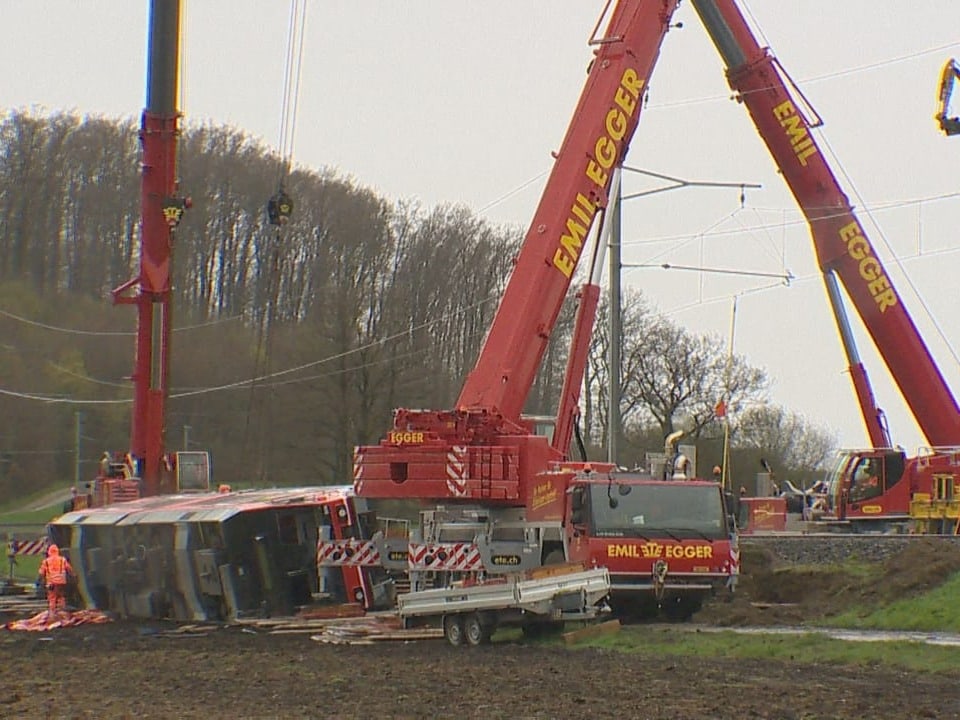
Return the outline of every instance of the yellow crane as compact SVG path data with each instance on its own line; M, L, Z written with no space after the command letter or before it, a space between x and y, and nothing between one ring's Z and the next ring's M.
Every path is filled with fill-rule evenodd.
M942 130L947 136L960 134L960 116L948 116L951 95L955 85L960 76L960 67L956 59L950 59L945 64L942 70L939 91L938 110L935 116Z

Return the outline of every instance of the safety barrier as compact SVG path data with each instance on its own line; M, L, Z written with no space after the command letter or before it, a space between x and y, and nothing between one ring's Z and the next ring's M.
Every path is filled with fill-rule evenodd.
M47 545L47 538L40 538L33 540L12 540L7 543L7 554L9 558L18 555L41 555L45 553Z

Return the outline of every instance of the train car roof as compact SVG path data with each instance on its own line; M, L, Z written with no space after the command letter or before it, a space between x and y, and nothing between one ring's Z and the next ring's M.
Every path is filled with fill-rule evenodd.
M51 521L51 525L122 525L185 521L222 522L240 513L287 507L304 507L319 506L332 500L353 496L352 486L316 486L309 487L260 489L231 492L217 492L164 495L137 499L98 508L90 508L69 512Z

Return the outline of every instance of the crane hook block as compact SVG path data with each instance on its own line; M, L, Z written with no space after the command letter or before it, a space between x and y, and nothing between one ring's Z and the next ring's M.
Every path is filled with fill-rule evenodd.
M164 200L161 210L168 226L172 228L176 227L181 221L184 210L189 209L192 205L192 201L190 198L178 197L169 197Z
M283 190L280 190L269 199L267 206L268 218L271 225L282 226L286 224L292 214L293 208L293 202L289 195Z

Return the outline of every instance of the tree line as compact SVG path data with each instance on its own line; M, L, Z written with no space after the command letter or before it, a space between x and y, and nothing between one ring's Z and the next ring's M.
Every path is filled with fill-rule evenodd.
M201 124L184 128L180 144L179 186L194 202L173 235L174 326L166 435L168 449L210 449L216 480L245 484L344 484L352 479L352 447L380 440L395 407L449 408L474 362L510 273L523 228L493 225L462 205L423 206L412 200L387 200L337 170L297 168L285 177L276 154L236 129ZM110 291L139 273L139 131L131 121L62 113L44 116L13 110L0 123L0 499L92 477L102 450L127 448L136 314L132 308L110 306ZM713 407L723 397L732 416L753 407L753 421L778 422L790 414L765 402L766 374L738 357L729 358L720 339L694 335L655 312L640 293L624 298L622 415L628 455L658 447L677 423L709 447L720 431ZM606 389L608 385L606 305L601 305L590 353L582 423L593 454L602 455L607 432ZM562 312L525 410L536 415L554 413L576 311L571 300ZM787 464L798 432L823 452L810 452L795 469L809 473L831 449L831 437L796 416L791 437L764 451ZM280 229L267 221L265 206L281 180L296 204L292 219ZM743 444L774 441L777 435L736 430Z

